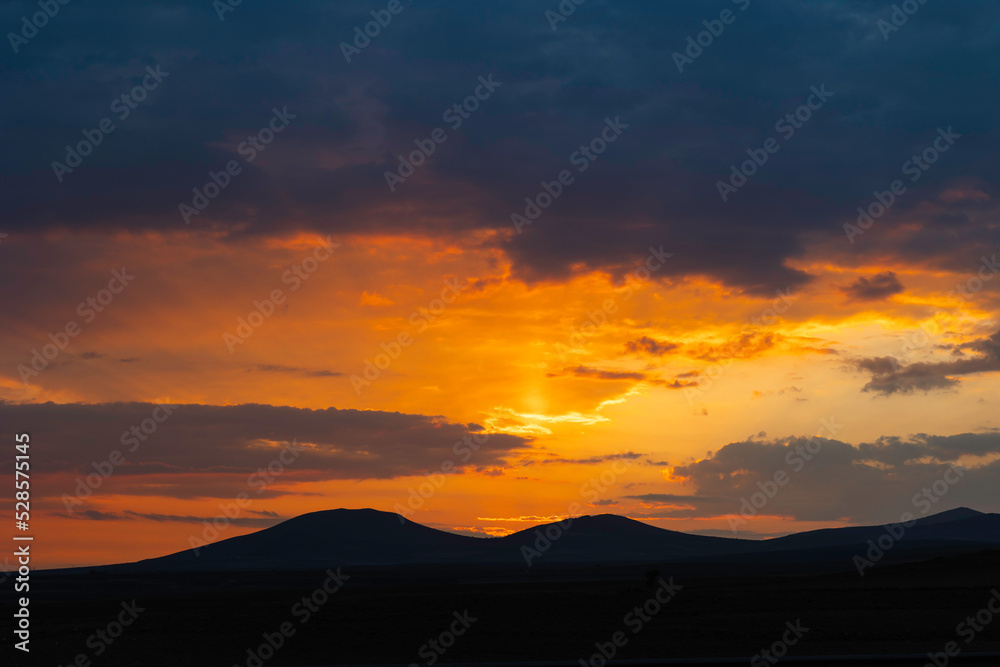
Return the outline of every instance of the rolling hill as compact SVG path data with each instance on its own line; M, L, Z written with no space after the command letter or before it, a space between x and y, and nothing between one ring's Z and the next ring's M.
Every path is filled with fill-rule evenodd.
M393 565L472 564L526 567L543 558L545 565L574 564L733 562L826 562L850 560L852 554L861 554L888 532L885 526L863 526L810 531L762 541L704 536L667 530L617 515L580 516L565 522L540 525L502 537L486 539L455 534L424 526L396 514L369 509L338 509L308 513L260 531L165 556L111 567L145 571L276 570L322 569L340 565L383 566ZM1000 545L1000 514L986 514L962 508L919 519L891 544L897 558L911 552L922 557L978 551Z

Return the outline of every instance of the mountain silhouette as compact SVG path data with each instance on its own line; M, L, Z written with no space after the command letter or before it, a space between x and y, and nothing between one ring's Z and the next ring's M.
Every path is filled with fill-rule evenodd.
M163 557L138 562L168 569L209 569L216 567L239 569L298 569L327 568L332 563L370 564L379 565L428 563L446 563L483 549L485 540L433 529L411 521L397 514L370 509L338 509L313 512L290 519L267 529Z
M889 531L890 535L897 534L901 535L896 541L903 543L949 541L963 541L979 543L1000 543L1000 514L986 514L967 508L958 508L912 521L911 526ZM876 541L887 532L887 527L895 524L852 527L809 531L765 541L763 549L769 551L784 551L794 549L814 549L851 546L866 544L869 540Z
M492 564L526 566L536 558L547 565L717 561L810 560L819 561L848 558L853 553L862 553L889 530L886 525L838 528L810 531L767 540L753 540L705 536L667 530L621 516L609 514L578 517L554 523L539 525L499 538L487 539L460 535L423 526L397 514L370 509L337 509L308 513L260 531L162 557L111 567L135 570L251 570L322 569L338 565ZM894 527L893 549L954 553L956 548L973 551L1000 545L1000 514L985 514L964 507L920 519L903 531Z
M533 550L544 554L546 562L615 562L671 560L747 552L757 549L757 543L751 540L702 536L663 529L618 515L603 514L575 518L569 521L533 527L496 540L493 555L516 550L523 560L523 554L531 554Z

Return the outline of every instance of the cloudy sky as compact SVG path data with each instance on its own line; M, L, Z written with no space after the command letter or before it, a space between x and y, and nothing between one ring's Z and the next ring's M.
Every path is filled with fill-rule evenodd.
M2 4L0 155L3 213L0 223L0 422L8 447L0 458L11 472L15 432L31 434L32 520L44 566L117 562L179 551L244 494L249 498L217 536L231 537L307 511L339 507L408 508L413 521L470 534L504 534L565 513L575 501L668 528L728 533L744 502L782 471L789 481L739 528L747 536L897 519L955 465L965 472L930 511L965 505L999 512L1000 230L997 221L997 5L985 2L907 4L910 15L886 1L548 2L136 2L123 6L76 0L46 18L35 1ZM5 485L0 516L12 515L12 485Z

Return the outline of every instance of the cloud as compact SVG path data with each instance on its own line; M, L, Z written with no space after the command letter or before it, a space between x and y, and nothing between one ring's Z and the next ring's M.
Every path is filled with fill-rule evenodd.
M312 370L304 371L303 374L306 377L341 377L345 375L345 373L332 371L324 369L320 369L316 370Z
M268 373L278 373L298 375L305 377L340 377L345 373L332 371L324 369L307 369L275 364L259 364L253 369L247 369Z
M643 380L647 377L644 373L627 371L615 371L598 369L580 365L576 367L564 369L564 372L579 377L602 380Z
M688 387L698 386L700 382L696 381L680 380L676 378L672 380L654 380L650 383L670 389L682 389Z
M851 301L878 301L886 299L905 290L904 286L900 283L895 273L891 271L886 271L875 275L870 278L862 276L852 283L846 286L840 287L841 291L846 294Z
M702 344L695 346L690 346L689 353L693 357L707 361L716 361L732 359L744 359L756 357L776 347L779 342L783 341L784 337L776 333L754 330L742 332L727 342L718 345Z
M186 515L171 515L151 513L141 513L132 511L114 512L106 512L98 510L79 510L72 512L52 512L53 515L63 518L81 520L112 521L122 521L145 520L160 523L188 523L199 524L213 521L214 517L205 517ZM286 519L272 512L253 512L269 515L265 518L245 517L238 517L227 519L232 525L259 528L265 528L270 527Z
M646 494L625 496L623 498L638 500L650 503L664 504L694 502L705 503L722 502L726 499L701 496L653 493Z
M374 307L382 306L395 305L393 301L376 293L370 293L366 290L362 294L360 298L360 305L376 306Z
M661 356L679 348L680 344L667 341L658 341L644 335L641 339L626 342L625 346L626 352L636 354L647 354L653 356Z
M129 493L227 497L247 486L247 477L275 460L292 441L302 449L292 463L285 462L282 484L303 480L382 479L424 474L438 470L449 459L459 471L476 466L502 466L508 456L529 448L529 439L505 434L484 434L480 425L450 423L439 417L391 412L328 409L317 410L267 405L179 405L147 436L152 417L164 418L163 407L149 403L63 404L17 404L0 401L0 422L14 423L46 445L46 455L35 462L34 470L41 474L85 475L93 472L92 462L107 461L115 449L125 458L108 482ZM458 453L452 448L463 442ZM146 421L146 433L139 427Z
M912 435L905 439L895 436L882 436L873 443L859 445L858 449L865 460L896 466L900 466L929 457L942 461L956 461L965 456L985 457L1000 452L1000 432L994 431L979 433L964 433L951 436L939 436L920 433Z
M872 377L862 390L885 396L896 394L907 394L916 391L926 392L953 388L959 385L959 380L952 377L1000 371L1000 330L989 337L949 347L955 356L964 356L965 351L974 351L979 356L944 362L921 362L905 365L893 357L878 357L857 359L852 362L856 369L867 373Z
M919 192L899 199L878 227L920 213L920 233L892 242L898 254L959 264L972 244L997 240L996 228L975 224L975 216L995 212L998 186L990 181L976 186L976 198L952 196L977 175L989 174L998 145L989 111L997 100L992 62L980 55L996 44L1000 7L984 0L951 5L928 3L888 50L875 25L887 12L882 3L777 1L756 4L698 63L679 74L671 56L708 16L702 3L642 0L624 7L597 3L554 32L531 0L512 0L500 14L474 2L449 7L449 21L440 21L441 2L413 3L349 66L336 46L371 17L357 3L297 2L281 9L242 3L221 25L203 0L173 2L167 22L158 4L94 5L75 23L54 20L44 29L49 48L24 48L5 82L5 93L25 104L0 118L0 178L8 187L6 215L11 232L45 234L49 229L169 231L183 224L176 208L232 158L242 161L243 170L190 227L241 236L292 232L444 234L468 230L510 230L510 216L566 168L576 179L527 232L497 238L516 278L530 282L564 278L593 269L621 275L639 263L649 245L668 244L674 256L657 278L707 276L743 291L762 295L808 282L812 276L792 266L810 234L836 232L893 167L933 139L935 127L947 118L962 135L962 146L923 175ZM480 75L492 75L503 85L406 183L389 193L384 176L416 139L429 136L449 106L471 94ZM820 83L835 95L728 203L721 202L714 182L728 178L729 171ZM116 140L104 142L59 184L50 166L104 116L116 122ZM285 105L296 117L252 164L239 157L237 146ZM568 161L570 155L599 135L607 118L619 118L630 127L583 173ZM128 117L119 120L108 107L158 63L170 74ZM11 2L9 16L31 14L37 2ZM896 75L920 67L919 83ZM878 248L873 233L855 251Z
M781 396L790 393L801 393L803 389L795 386L791 386L775 391L769 390L762 392L758 390L754 390L752 393L751 398L753 400L761 399L765 397L774 395Z
M621 459L630 460L635 460L645 455L629 451L621 454L612 454L581 458L574 459L570 458L564 458L557 455L551 455L547 458L537 462L547 464L552 463L586 465L594 465L604 463L610 461L616 461Z
M680 389L699 385L698 381L677 379L681 377L691 377L692 373L685 373L670 380L660 378L639 371L624 371L600 369L580 365L575 367L566 368L560 373L548 373L546 377L558 377L562 375L571 375L577 377L599 380L614 381L630 380L644 382L669 389Z
M672 480L691 487L694 492L686 495L652 493L625 497L649 505L664 505L655 515L664 518L725 516L739 514L743 499L761 491L760 484L772 484L777 472L784 471L788 478L761 513L807 521L830 521L875 522L896 520L906 510L914 513L915 499L955 464L966 461L961 481L934 505L933 512L964 505L987 511L1000 511L995 489L1000 480L1000 431L945 436L920 434L905 438L889 436L855 446L835 439L797 437L769 440L754 438L728 444L706 458L671 469Z

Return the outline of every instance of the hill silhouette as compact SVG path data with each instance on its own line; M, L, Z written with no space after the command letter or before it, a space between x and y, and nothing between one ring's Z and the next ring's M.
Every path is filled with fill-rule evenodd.
M651 562L746 561L828 561L862 553L888 532L885 525L840 528L810 531L762 541L696 535L663 529L615 514L587 516L536 526L499 538L487 539L455 534L421 525L396 514L372 509L337 509L308 513L260 531L162 557L111 567L150 571L201 570L254 570L320 569L337 565L414 565L459 563L526 566L535 562L550 564L605 564ZM920 519L891 542L895 552L920 551L921 557L994 548L1000 543L1000 514L985 514L964 507Z
M426 563L446 563L484 549L484 540L433 529L411 521L397 514L370 509L336 509L310 513L293 518L261 531L220 541L196 550L192 549L160 558L146 560L139 563L170 569L218 567L237 569L323 569L334 563L385 565Z

